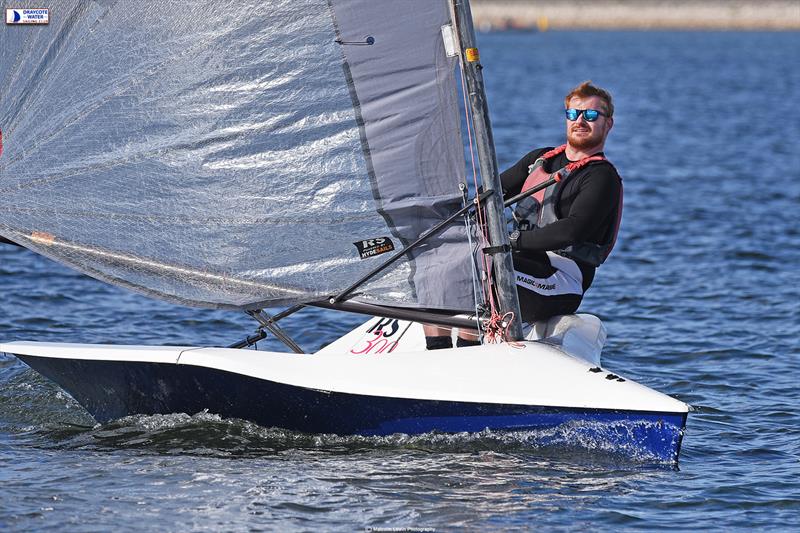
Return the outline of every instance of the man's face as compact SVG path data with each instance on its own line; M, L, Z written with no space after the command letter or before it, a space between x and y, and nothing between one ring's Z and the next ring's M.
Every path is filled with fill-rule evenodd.
M586 121L582 113L577 120L573 121L566 120L567 132L567 141L573 148L584 150L603 146L606 138L613 125L613 118L601 115L593 122ZM604 113L606 112L604 100L597 96L592 96L587 98L573 97L569 102L568 108L583 110L586 109L594 109Z

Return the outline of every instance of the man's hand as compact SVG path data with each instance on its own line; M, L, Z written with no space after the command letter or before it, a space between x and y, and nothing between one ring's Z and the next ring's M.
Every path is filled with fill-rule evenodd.
M512 250L518 250L518 241L521 234L520 230L514 230L509 234L509 238L510 244Z

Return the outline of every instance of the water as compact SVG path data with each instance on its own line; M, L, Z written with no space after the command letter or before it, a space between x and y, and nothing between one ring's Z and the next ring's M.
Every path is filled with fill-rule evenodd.
M65 394L12 357L0 355L0 529L23 531L194 530L355 530L371 527L582 530L637 529L791 530L800 528L800 394L795 381L800 365L799 275L800 125L794 107L800 99L800 33L743 33L555 32L484 34L479 37L500 164L506 167L534 146L559 143L562 135L561 100L569 88L588 77L613 91L617 104L616 122L606 150L625 178L626 208L620 242L610 262L602 267L581 309L600 315L609 329L604 365L692 404L679 471L576 450L527 447L526 436L475 435L369 438L301 435L218 418L212 413L129 418L99 427ZM47 341L225 345L254 330L249 318L226 312L184 309L146 299L87 279L26 251L0 246L0 340L35 339ZM287 329L302 336L306 349L321 346L358 324L362 318L312 310L286 321Z

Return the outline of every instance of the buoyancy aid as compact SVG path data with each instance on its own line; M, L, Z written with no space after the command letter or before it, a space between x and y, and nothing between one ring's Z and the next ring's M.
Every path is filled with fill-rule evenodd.
M611 164L603 155L594 155L569 164L549 174L543 167L546 162L565 151L566 143L543 154L529 168L529 175L522 186L521 193L555 177L556 183L519 201L513 213L516 228L523 231L543 227L560 219L560 214L556 207L563 185L571 174L589 164L601 161ZM581 261L596 267L603 263L610 253L616 241L621 219L623 206L622 191L620 191L619 203L615 220L601 244L586 242L576 243L555 252L570 258Z

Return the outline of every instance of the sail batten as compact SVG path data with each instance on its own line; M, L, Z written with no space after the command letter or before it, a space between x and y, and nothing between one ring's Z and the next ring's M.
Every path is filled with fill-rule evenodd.
M0 33L0 126L5 150L0 158L0 234L96 278L176 303L229 309L309 302L337 294L389 256L365 254L355 243L387 238L397 251L462 207L458 184L464 181L464 156L460 129L454 58L446 57L439 28L451 21L446 1L421 0L387 4L361 0L204 1L115 3L53 0L50 25L36 28L3 27ZM358 298L372 303L451 310L472 309L471 254L463 224L457 223L356 292Z

